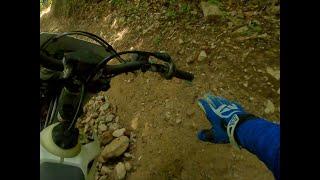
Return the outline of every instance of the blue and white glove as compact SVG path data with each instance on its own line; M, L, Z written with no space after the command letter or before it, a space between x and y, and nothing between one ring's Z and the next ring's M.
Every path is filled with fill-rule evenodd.
M227 100L221 97L217 97L207 93L203 98L199 99L198 103L205 113L213 128L206 130L201 130L198 134L198 138L203 141L207 141L215 143L230 143L238 148L242 147L246 149L257 156L260 160L264 162L268 168L272 171L276 179L280 179L280 125L268 121L248 113L238 104Z
M246 115L248 114L240 105L234 102L231 102L224 98L215 96L208 93L204 97L199 99L198 102L199 105L205 113L208 119L212 126L212 128L199 131L198 134L198 138L203 141L206 141L216 143L230 143L238 147L240 146L237 143L234 138L234 134L235 128L239 120L239 116Z

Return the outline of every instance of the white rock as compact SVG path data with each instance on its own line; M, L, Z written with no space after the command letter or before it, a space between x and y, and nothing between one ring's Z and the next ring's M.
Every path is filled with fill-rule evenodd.
M190 12L192 15L197 15L197 11L195 10L194 10Z
M119 128L119 124L117 123L110 123L109 125L109 129L112 130L120 129Z
M101 154L98 158L98 162L103 163L106 161L104 159Z
M107 130L107 126L104 124L100 124L98 127L100 132L103 132Z
M277 91L278 94L280 94L280 87Z
M202 50L199 55L198 57L198 61L200 61L200 62L205 60L207 57L207 56L206 52Z
M236 34L242 34L248 31L250 29L246 26L244 26L239 28L232 33Z
M110 114L106 116L105 121L107 122L111 122L114 118L115 116L112 114Z
M96 165L97 169L101 169L102 165L103 164L99 162L98 161Z
M99 180L107 180L108 179L107 176L103 175L104 176L100 176Z
M131 164L129 162L125 162L124 164L126 171L130 171L132 168Z
M121 155L125 152L129 145L129 138L126 136L122 136L115 139L109 144L105 146L101 154L101 155L105 161L106 160L113 157L117 157Z
M171 113L169 111L165 113L165 117L168 121L171 117Z
M90 116L94 119L97 119L99 115L99 114L95 112Z
M115 123L118 123L119 121L119 116L116 116L114 119Z
M109 167L105 166L102 166L101 170L101 174L106 175L112 173L112 171Z
M119 137L123 135L126 130L125 128L123 128L115 130L112 134L114 137Z
M84 131L84 133L88 132L90 127L89 124L85 124Z
M231 27L235 24L232 22L228 22L227 25L228 23L228 27Z
M178 124L179 124L183 121L181 119L177 119L176 122Z
M133 158L133 155L129 153L124 153L124 157L129 158Z
M114 170L116 179L120 180L125 178L126 172L125 165L121 162L120 162L115 166Z
M96 121L97 122L105 122L105 116L101 116L97 118Z
M136 130L138 127L138 122L139 118L137 117L136 117L132 119L131 124L132 129Z
M271 122L277 124L277 121L273 121Z
M270 67L267 67L266 71L268 71L266 72L275 78L275 79L279 80L280 78L280 70L274 69Z
M273 113L275 111L275 107L273 103L271 102L273 101L267 100L265 104L266 107L265 108L264 112L267 114Z
M110 104L106 102L105 103L105 104L100 107L101 112L102 111L105 111L109 108Z
M202 1L200 4L202 10L205 18L208 19L215 19L220 17L224 14L223 13L219 8L218 5L213 4L208 2Z
M194 62L194 58L190 56L186 59L187 64L192 64Z
M178 40L179 44L183 44L185 42L181 39Z
M262 73L264 72L260 69L258 69L257 72Z

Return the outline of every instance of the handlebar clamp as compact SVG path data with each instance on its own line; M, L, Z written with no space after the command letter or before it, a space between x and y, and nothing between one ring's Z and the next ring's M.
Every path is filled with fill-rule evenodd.
M173 75L174 77L175 68L175 64L172 62L168 63L165 63L168 68L168 70L164 73L163 74L164 78L168 80L172 79Z

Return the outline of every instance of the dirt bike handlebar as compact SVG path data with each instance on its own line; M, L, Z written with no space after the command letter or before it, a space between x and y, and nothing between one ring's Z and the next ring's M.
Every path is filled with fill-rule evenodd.
M177 69L176 69L174 65L170 67L170 63L166 63L165 65L159 64L153 64L146 61L131 61L127 62L115 65L107 65L104 67L106 74L107 75L111 75L115 76L123 73L132 72L141 69L142 71L146 71L149 70L154 72L158 72L163 75L166 79L170 79L173 77L190 81L192 81L194 77L193 74L188 72ZM40 52L40 63L43 67L54 70L61 71L63 70L63 65L62 61L51 57L46 56L45 54ZM172 61L171 64L173 64Z
M132 72L141 69L146 69L146 68L154 72L158 72L162 74L165 74L168 70L169 69L168 66L159 64L151 64L141 61L130 61L132 62L128 62L116 65L107 65L106 67L106 71L108 74L112 74L116 75L128 72ZM177 69L174 69L172 75L172 77L174 77L185 80L192 81L194 77L191 73Z

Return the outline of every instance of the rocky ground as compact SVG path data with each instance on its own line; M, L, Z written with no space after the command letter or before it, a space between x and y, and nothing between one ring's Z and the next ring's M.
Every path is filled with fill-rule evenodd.
M249 1L245 4L231 4L227 2L209 1L212 3L201 3L197 1L130 1L126 3L120 0L112 0L84 6L77 9L75 16L64 18L51 17L50 12L41 17L40 31L61 32L76 30L89 31L102 37L113 45L117 51L130 50L165 51L169 53L174 60L178 68L194 73L195 77L193 82L189 83L176 79L169 81L162 79L158 74L148 73L127 74L114 78L111 83L111 88L107 93L102 92L90 100L85 109L86 115L79 120L78 126L82 133L83 141L91 137L93 131L97 131L102 142L101 146L103 150L99 158L97 179L188 179L273 179L272 174L256 157L245 150L238 150L228 145L218 145L201 142L196 138L197 131L203 128L208 128L209 124L195 101L208 91L231 100L237 101L244 106L247 111L277 123L280 123L280 48L280 32L279 7L276 3L263 5Z

